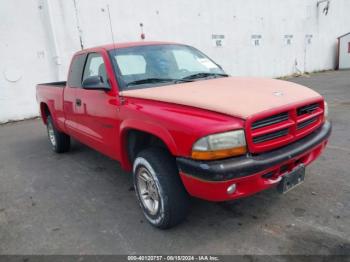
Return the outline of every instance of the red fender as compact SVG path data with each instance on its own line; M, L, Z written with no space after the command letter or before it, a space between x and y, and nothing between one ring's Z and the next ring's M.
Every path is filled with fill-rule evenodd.
M127 132L132 129L144 132L149 133L159 138L167 147L171 154L176 156L178 153L178 149L175 142L172 137L168 130L161 126L150 122L144 122L139 119L129 119L121 123L120 129L120 139L119 143L120 147L120 162L123 168L130 171L132 168L132 163L128 160L126 145L127 145L126 136Z

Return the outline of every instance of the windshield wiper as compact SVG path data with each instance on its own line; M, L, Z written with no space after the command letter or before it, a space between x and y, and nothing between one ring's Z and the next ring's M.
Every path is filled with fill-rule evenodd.
M162 78L146 78L148 79L143 79L130 82L125 86L129 87L127 86L137 85L153 83L174 82L172 83L186 82L190 82L193 80L187 79L180 79Z
M198 73L187 76L181 79L182 80L186 80L202 78L209 77L209 76L216 77L228 77L228 75L227 74L219 73L213 73L201 72L203 73Z

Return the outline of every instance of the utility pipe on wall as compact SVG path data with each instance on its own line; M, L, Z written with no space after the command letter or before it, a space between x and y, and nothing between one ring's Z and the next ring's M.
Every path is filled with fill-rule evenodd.
M84 45L83 41L82 30L80 24L79 14L78 5L76 0L73 0L74 9L75 11L76 25L79 36L80 45L82 50L84 49Z
M47 15L49 28L51 32L53 47L54 56L53 57L55 64L56 66L57 64L57 72L56 74L58 79L56 80L60 80L60 70L59 66L61 65L61 57L57 39L57 33L55 29L55 21L54 16L52 10L52 0L47 0L45 1L47 8Z

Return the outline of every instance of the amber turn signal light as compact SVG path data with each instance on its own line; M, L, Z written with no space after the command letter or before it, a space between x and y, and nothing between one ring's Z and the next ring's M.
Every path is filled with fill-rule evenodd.
M247 152L246 147L247 146L241 146L243 147L239 147L228 149L219 150L211 151L192 151L192 158L196 160L213 160L226 158L236 156L245 154Z

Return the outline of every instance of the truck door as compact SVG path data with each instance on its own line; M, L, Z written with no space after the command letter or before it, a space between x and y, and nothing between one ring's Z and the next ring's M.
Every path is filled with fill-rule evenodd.
M67 84L63 94L64 103L65 121L65 127L67 131L70 135L75 136L79 135L78 128L76 124L76 110L77 106L76 95L76 90L82 88L82 75L85 63L86 58L86 54L78 54L78 55L73 56L68 75Z
M76 104L75 121L80 134L79 140L86 144L111 157L116 159L116 146L119 129L119 118L118 120L116 97L112 91L96 90L89 90L81 88L77 88L75 96ZM105 59L100 52L88 53L82 76L82 81L91 76L101 76L104 82L109 85L111 85L106 72L106 66Z

